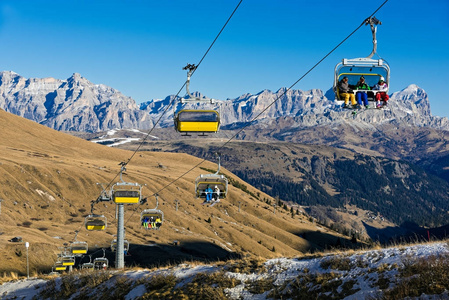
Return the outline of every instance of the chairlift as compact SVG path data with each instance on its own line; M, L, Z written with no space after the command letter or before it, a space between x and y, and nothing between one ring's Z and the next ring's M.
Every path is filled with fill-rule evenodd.
M89 262L84 263L81 265L81 269L85 270L88 269L93 270L95 266L93 262L92 263L91 255L89 255Z
M82 256L83 254L87 254L88 250L88 246L87 242L79 241L77 241L77 239L78 231L76 231L75 237L73 242L72 242L70 246L70 250L71 254L78 256Z
M104 269L108 268L109 264L109 262L107 258L105 257L98 257L100 258L95 258L93 264L94 262L94 268L98 270L100 269Z
M62 260L62 265L65 266L74 266L75 264L75 257L73 256L63 256L61 260Z
M72 243L70 247L71 251L71 253L77 256L80 256L84 254L87 254L88 250L88 246L87 242L80 241L76 241Z
M148 229L159 230L163 223L164 219L164 215L162 211L158 209L157 210L158 204L158 197L156 194L156 207L153 209L146 209L142 211L140 218L141 224L144 229Z
M126 171L124 162L122 165L120 173L120 181L112 186L111 190L112 196L112 200L117 204L138 204L141 199L141 192L142 186L137 183L131 183L123 181L122 176L122 172Z
M106 229L107 225L107 221L105 216L104 215L100 215L94 214L93 213L85 217L85 226L88 231L101 231Z
M113 239L111 243L111 251L114 252L116 251L117 247L117 239ZM123 247L124 247L124 251L127 253L129 250L129 243L126 239L122 242L124 242Z
M90 262L86 263L84 263L81 265L81 269L86 270L94 270L95 266L94 263Z
M192 95L189 90L190 79L197 66L189 64L182 69L187 70L187 74L186 89L187 93L185 97L180 99L181 104L183 107L185 103L196 104L198 108L184 109L184 108L174 113L174 125L177 132L184 133L187 137L189 132L200 133L201 136L205 136L205 133L215 133L219 131L220 120L219 105L218 110L214 99L197 97ZM214 105L213 109L204 109L204 104L208 105Z
M109 265L109 261L108 260L105 256L105 250L103 247L103 257L99 257L94 259L93 264L94 264L94 268L97 270L103 269L107 269Z
M63 265L62 261L59 261L55 262L55 263L53 267L55 271L66 271L67 267L66 265Z
M334 91L336 97L336 101L341 103L344 99L340 95L338 84L344 77L348 78L349 87L354 86L354 88L362 75L365 79L366 84L373 88L378 83L381 78L385 81L389 88L390 85L390 68L387 62L383 59L379 57L378 59L373 59L374 54L377 54L377 44L376 35L377 29L376 25L381 25L380 21L374 17L370 17L364 21L365 25L370 25L373 37L373 49L369 57L349 59L345 58L335 66L334 73L333 91ZM376 91L371 90L365 91L368 96L368 101L375 101L375 95Z
M218 159L218 169L216 173L212 174L202 174L196 178L195 185L195 189L196 197L202 198L206 198L206 190L208 185L213 191L216 185L220 190L220 194L219 196L221 199L226 198L228 190L228 179L223 175L219 175L221 165L220 162L220 157L217 153Z

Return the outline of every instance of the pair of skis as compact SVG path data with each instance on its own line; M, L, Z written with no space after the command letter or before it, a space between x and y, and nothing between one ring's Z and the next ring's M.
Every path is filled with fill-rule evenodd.
M216 199L218 200L205 201L201 204L204 205L209 204L209 207L211 207L215 205L215 204L220 202L220 199Z

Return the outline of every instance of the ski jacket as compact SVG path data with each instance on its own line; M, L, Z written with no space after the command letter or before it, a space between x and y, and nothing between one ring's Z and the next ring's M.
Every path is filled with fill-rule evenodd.
M384 82L385 83L377 84L375 85L373 89L373 90L377 90L383 92L387 92L388 88L388 85Z
M350 90L348 82L344 82L342 79L339 83L339 88L340 92L345 93L347 93L351 91L351 88Z
M360 90L370 90L369 84L368 86L366 83L361 83L363 84L358 83L356 87L355 88L355 89Z

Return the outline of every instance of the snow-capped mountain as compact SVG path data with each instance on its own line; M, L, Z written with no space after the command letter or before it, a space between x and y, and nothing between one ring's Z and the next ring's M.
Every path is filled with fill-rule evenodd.
M92 83L76 73L66 80L50 78L36 79L38 78L27 79L13 72L5 71L0 73L0 107L7 111L32 120L57 130L64 131L98 132L113 129L150 129L158 121L157 127L173 127L173 113L182 106L172 95L162 99L156 99L137 105L133 99L106 85ZM317 89L305 91L282 88L275 92L265 90L255 95L246 94L234 99L219 101L214 105L206 104L188 104L195 107L218 108L221 113L222 128L238 128L239 124L243 124L256 119L258 124L268 124L279 117L289 117L295 122L289 126L314 126L342 122L350 117L351 111L342 109L334 100L335 97L331 89L325 93ZM392 93L388 110L371 110L357 115L357 122L369 125L391 123L435 128L449 130L449 119L431 115L428 97L424 90L413 84L400 91Z
M34 121L60 131L80 131L93 132L116 128L148 128L153 125L150 116L141 111L133 99L108 86L100 84L94 84L76 73L66 80L47 78L40 79L36 78L27 79L13 72L0 72L0 107L7 111Z

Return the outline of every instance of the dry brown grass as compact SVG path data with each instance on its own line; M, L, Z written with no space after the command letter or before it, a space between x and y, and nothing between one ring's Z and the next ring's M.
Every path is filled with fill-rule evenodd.
M23 276L27 270L24 255L16 256L15 251L25 253L25 245L7 242L13 237L20 236L30 244L30 269L37 272L50 271L60 247L74 239L75 231L79 230L78 240L87 241L90 248L108 247L116 231L115 222L115 206L112 202L95 204L95 213L104 214L108 219L108 229L103 232L87 232L83 226L84 216L90 212L90 201L97 198L101 190L97 183L107 183L118 179L118 163L131 158L132 152L99 145L56 131L0 110L0 127L2 131L0 138L0 197L3 201L0 222L4 234L0 236L0 271L14 271ZM194 197L194 180L205 171L197 168L166 188L168 184L182 175L201 160L186 154L143 151L138 153L128 165L124 180L148 185L143 190L144 196L149 196L148 203L142 207L127 205L125 211L127 241L134 244L154 243L167 246L177 239L181 245L195 241L216 245L231 252L243 255L248 254L268 258L283 256L291 257L301 255L309 251L322 250L318 245L324 236L319 234L306 240L299 236L300 232L317 230L316 226L298 217L292 218L288 210L278 209L276 213L266 209L264 199L275 200L251 186L222 168L223 173L244 185L230 186L227 199L211 208L201 205L201 200ZM139 213L141 209L155 207L155 198L150 196L164 187L159 199L159 208L165 212L165 222L158 232L145 231L139 225ZM217 164L205 161L200 167L215 170ZM175 211L175 199L180 200L179 210ZM328 231L325 236L330 236L335 233ZM164 247L165 251L171 251L171 247ZM237 212L240 200L241 211ZM213 252L209 257L218 257ZM203 222L210 218L212 223Z

